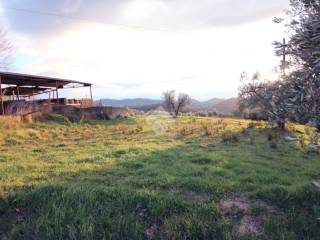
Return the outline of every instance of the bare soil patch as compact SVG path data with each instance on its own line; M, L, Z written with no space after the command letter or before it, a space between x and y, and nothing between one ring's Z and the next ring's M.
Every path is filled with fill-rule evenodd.
M280 210L261 201L251 200L245 197L236 197L238 198L226 199L221 201L219 206L224 216L225 217L233 221L237 222L233 230L233 234L240 236L255 235L259 235L263 230L264 224L273 216L280 214Z
M148 229L146 229L145 233L148 240L156 239L155 238L157 234L158 234L160 230L158 226L155 224L151 225Z

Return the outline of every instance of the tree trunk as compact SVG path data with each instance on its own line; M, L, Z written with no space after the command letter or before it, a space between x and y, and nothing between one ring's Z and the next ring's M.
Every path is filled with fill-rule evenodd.
M175 116L178 117L180 110L180 105L178 105L176 111L175 112Z

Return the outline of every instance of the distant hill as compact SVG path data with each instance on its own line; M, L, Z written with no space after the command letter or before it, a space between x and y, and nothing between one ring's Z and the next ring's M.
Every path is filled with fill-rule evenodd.
M235 110L237 106L237 98L223 99L218 98L214 98L206 101L199 101L193 98L189 107L190 111L197 112L201 112L208 111L212 112L214 111L220 114L232 115ZM145 98L135 98L133 99L123 99L119 100L113 99L103 99L95 101L95 105L99 105L101 103L107 106L120 107L124 107L135 108L140 110L147 111L154 110L162 106L163 102L162 100L157 100Z
M238 99L236 98L232 98L225 100L218 103L214 106L215 109L218 114L224 114L229 115L233 114L236 109L237 109L238 103Z
M123 99L119 100L113 99L101 99L97 101L95 101L95 105L97 105L101 103L104 105L116 107L132 107L130 108L139 107L152 106L157 105L161 105L163 101L161 100L156 100L144 98L136 98L132 99Z
M194 111L198 111L203 110L203 111L208 110L213 110L214 107L219 103L223 102L224 100L225 99L214 98L206 101L201 101L203 102L193 99L192 100L190 107L190 109Z
M211 99L207 101L202 102L203 104L209 107L210 106L214 106L226 100L224 99L216 98L212 98L214 99Z

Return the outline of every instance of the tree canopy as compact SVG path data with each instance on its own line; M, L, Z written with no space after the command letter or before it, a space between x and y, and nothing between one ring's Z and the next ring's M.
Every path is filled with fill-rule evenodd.
M289 61L289 74L281 77L277 82L250 82L241 87L239 92L240 102L240 106L248 108L249 107L253 108L259 106L263 113L271 120L275 120L280 125L287 119L293 120L304 124L309 123L320 129L320 0L291 0L291 9L287 11L287 19L285 24L288 30L290 37L285 52ZM276 54L281 55L281 42L275 42L276 50ZM283 19L276 18L277 23L283 22Z

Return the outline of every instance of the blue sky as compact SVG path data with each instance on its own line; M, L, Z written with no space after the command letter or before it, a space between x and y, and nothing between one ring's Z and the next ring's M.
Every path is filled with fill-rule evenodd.
M103 97L113 98L144 97L160 98L162 92L171 89L187 93L194 97L202 100L217 97L229 97L236 96L239 83L239 75L244 70L251 72L260 71L265 78L273 79L278 76L272 71L279 61L274 55L271 43L282 38L285 30L272 22L273 17L283 15L283 10L288 7L288 0L127 0L45 0L0 0L0 11L1 19L15 50L15 56L11 71L70 78L95 83L94 94L95 99Z

